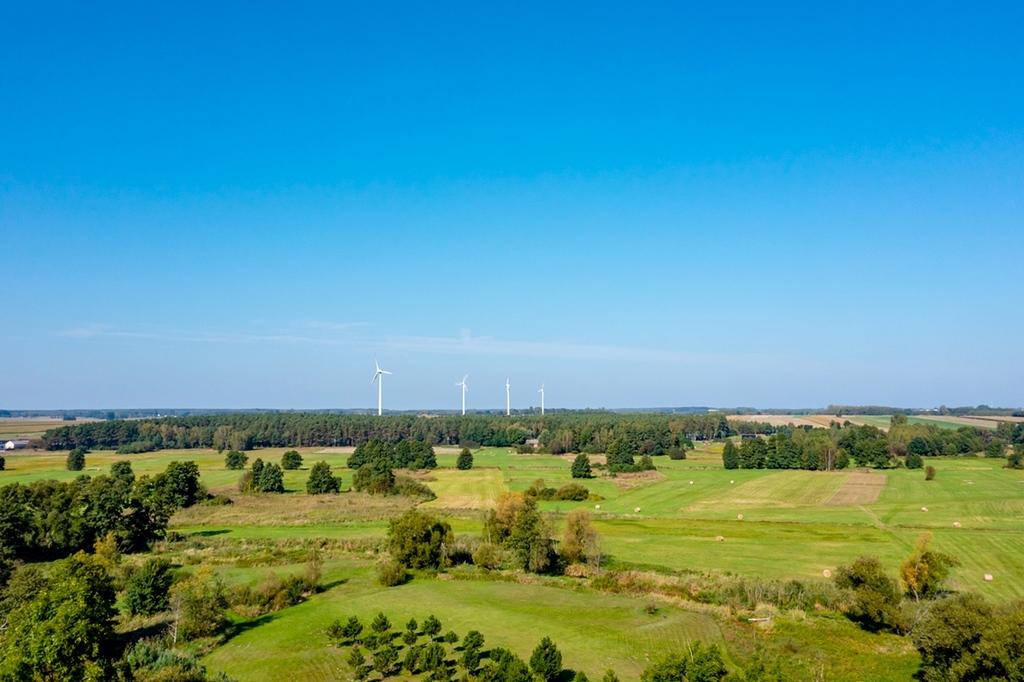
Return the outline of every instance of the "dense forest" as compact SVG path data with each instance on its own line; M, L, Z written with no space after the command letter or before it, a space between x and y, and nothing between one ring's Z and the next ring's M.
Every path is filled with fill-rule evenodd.
M277 413L213 415L134 420L114 420L65 426L50 430L42 437L46 447L54 451L78 447L116 449L131 453L164 448L208 448L244 450L260 447L352 446L375 439L393 443L410 438L436 445L475 444L489 446L516 446L537 438L542 447L554 453L575 452L603 452L612 441L625 440L635 445L637 454L662 454L694 440L721 438L733 433L723 413L688 414L620 414L608 412L580 412L537 416L428 416L396 415L378 416L313 413Z

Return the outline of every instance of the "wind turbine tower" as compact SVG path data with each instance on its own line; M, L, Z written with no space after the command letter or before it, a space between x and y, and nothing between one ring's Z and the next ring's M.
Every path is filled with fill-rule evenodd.
M466 382L468 378L468 374L463 377L462 381L456 383L454 386L461 387L462 406L461 413L464 417L466 412L466 394L468 387Z
M376 371L370 383L372 384L375 380L378 385L378 416L382 416L382 381L383 375L391 375L392 372L381 369L376 360L375 362Z
M507 377L505 386L506 392L506 416L510 416L510 383Z
M544 416L544 410L545 412L544 403L545 391L544 384L542 384L539 390L541 405L540 403L541 411L541 415Z

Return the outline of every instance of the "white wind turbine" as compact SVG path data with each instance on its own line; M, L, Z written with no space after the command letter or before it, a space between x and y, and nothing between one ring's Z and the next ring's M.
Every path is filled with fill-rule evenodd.
M372 384L375 380L378 384L378 416L382 416L382 385L383 375L391 375L392 372L384 370L380 367L378 362L375 360L376 371L370 383Z
M545 388L543 383L538 391L540 395L541 406L541 415L544 416L544 404Z
M466 410L466 394L468 387L466 381L468 378L468 374L463 376L462 382L457 382L454 386L461 387L462 404L462 408L461 412L464 417Z
M507 377L505 386L506 392L506 415L510 417L510 383Z

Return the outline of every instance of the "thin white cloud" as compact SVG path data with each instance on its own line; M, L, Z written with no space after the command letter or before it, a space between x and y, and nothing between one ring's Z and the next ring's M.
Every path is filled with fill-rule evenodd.
M224 331L206 332L191 332L176 330L139 330L121 329L105 325L92 324L58 331L59 336L76 339L117 338L177 342L238 344L245 343L298 343L331 344L338 343L335 339L310 336L285 332L263 333Z
M475 336L466 328L454 336L421 336L417 335L393 336L355 335L351 331L368 325L364 323L348 323L307 321L299 324L300 328L318 330L321 334L311 334L285 330L271 332L231 331L195 332L173 330L124 329L100 324L85 325L61 331L58 335L74 339L118 338L173 342L236 344L259 343L342 345L378 352L389 350L428 354L463 355L655 363L678 365L728 365L736 367L749 366L770 360L762 356L697 353L679 350L583 343L568 341L540 341L500 339L492 336Z

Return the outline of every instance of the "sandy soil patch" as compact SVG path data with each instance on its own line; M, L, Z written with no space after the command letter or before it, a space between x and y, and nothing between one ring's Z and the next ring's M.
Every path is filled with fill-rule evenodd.
M863 505L875 502L878 498L887 481L885 474L875 473L852 472L841 487L824 503L831 506L856 505Z

